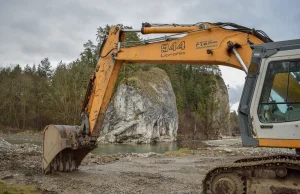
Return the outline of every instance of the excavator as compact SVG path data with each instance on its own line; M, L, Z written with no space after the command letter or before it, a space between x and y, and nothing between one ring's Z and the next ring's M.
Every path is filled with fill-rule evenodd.
M228 194L258 193L269 194L300 193L300 43L300 39L274 42L265 32L232 23L218 22L214 23L206 22L192 24L157 24L143 23L141 29L126 29L118 25L111 28L107 34L100 48L100 55L93 74L90 78L82 105L81 115L82 121L81 126L55 125L45 126L43 140L43 172L47 174L56 171L68 172L77 169L85 156L97 146L97 142L108 105L112 95L120 69L123 63L132 64L161 64L220 65L231 67L244 71L246 75L242 94L238 110L239 122L242 142L243 146L279 148L289 148L295 150L295 154L280 154L256 157L249 157L237 160L232 163L214 167L209 170L202 181L202 192L214 194L224 193ZM129 33L141 33L145 36L153 34L149 39L144 39L140 41L126 41L125 36ZM159 38L156 34L165 34Z

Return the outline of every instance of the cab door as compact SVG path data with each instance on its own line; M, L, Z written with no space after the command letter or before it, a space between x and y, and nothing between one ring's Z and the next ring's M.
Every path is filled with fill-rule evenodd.
M250 114L252 119L252 123L253 137L258 139L258 146L280 147L300 148L300 49L295 49L293 50L288 50L280 51L268 58L263 58L261 62L261 66L254 93L250 110Z

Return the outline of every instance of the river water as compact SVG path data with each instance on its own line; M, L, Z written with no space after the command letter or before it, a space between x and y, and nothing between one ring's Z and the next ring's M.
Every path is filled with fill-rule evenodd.
M179 142L160 142L162 143L150 144L98 144L98 147L92 151L92 153L97 154L106 155L122 153L149 153L147 152L163 153L167 151L170 151L177 150L179 146ZM5 141L7 141L12 144L17 144L30 143L42 146L42 142L40 141L24 140L8 139Z
M203 141L197 140L191 140L187 141L166 142L162 142L154 144L98 144L98 147L91 152L95 154L108 155L122 153L147 153L151 152L158 153L164 153L168 151L172 151L177 150L181 148L194 148L201 147L201 144L203 144ZM30 143L34 144L39 145L41 146L42 144L41 140L37 140L19 139L6 139L9 143L16 144Z
M145 153L152 152L159 153L163 153L167 151L171 151L179 149L178 148L178 142L161 142L163 143L151 144L99 144L97 148L92 151L92 153L99 154L103 154L107 155L109 154L128 153Z

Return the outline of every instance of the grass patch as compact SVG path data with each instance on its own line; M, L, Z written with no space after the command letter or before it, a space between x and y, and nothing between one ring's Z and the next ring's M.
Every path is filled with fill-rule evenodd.
M170 156L182 157L194 155L194 151L190 149L185 148L181 148L181 149L173 151L169 151L165 152L165 155Z
M0 194L39 194L39 193L34 186L20 185L16 185L8 184L4 183L6 182L0 181Z

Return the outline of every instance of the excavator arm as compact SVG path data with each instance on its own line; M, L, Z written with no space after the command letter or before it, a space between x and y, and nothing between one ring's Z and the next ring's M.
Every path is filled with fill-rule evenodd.
M255 35L253 30L246 31L246 27L237 26L241 29L229 30L224 28L224 24L219 24L201 23L201 24L190 26L164 26L152 27L150 24L144 25L140 32L145 34L160 33L168 34L169 33L181 33L181 37L169 36L136 42L124 42L126 34L136 30L129 29L128 31L117 26L111 29L100 54L100 58L97 64L95 75L91 80L90 85L94 85L87 90L83 108L83 114L88 121L86 127L92 136L98 137L105 115L106 109L109 103L118 74L122 63L136 63L159 64L192 64L197 65L206 64L227 66L243 70L247 72L251 59L252 53L251 45L263 43L265 41L271 41L269 38Z

